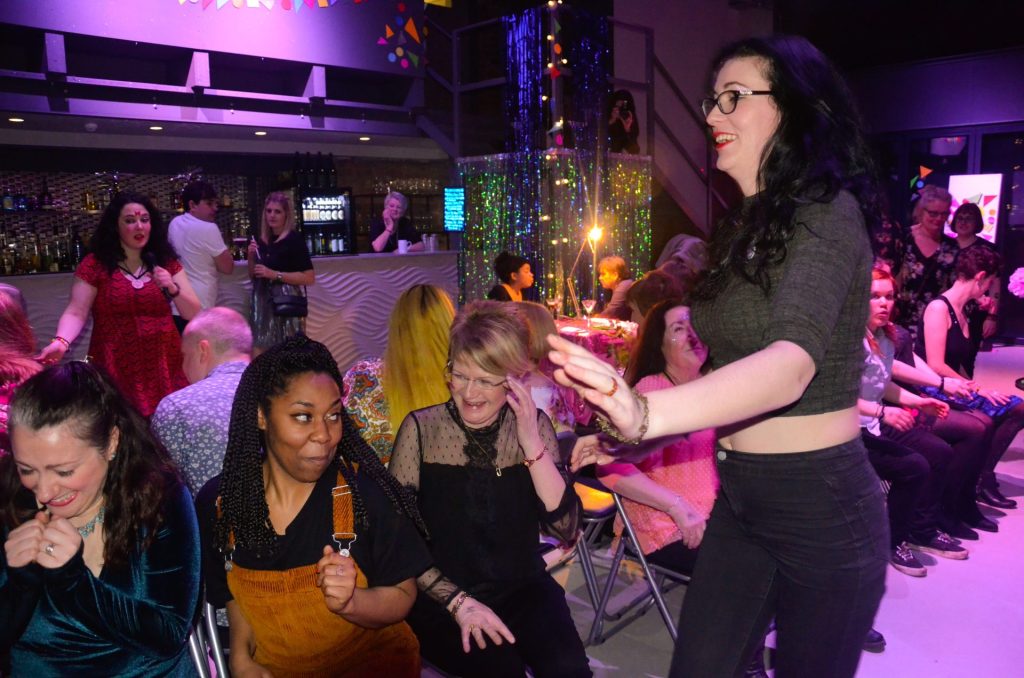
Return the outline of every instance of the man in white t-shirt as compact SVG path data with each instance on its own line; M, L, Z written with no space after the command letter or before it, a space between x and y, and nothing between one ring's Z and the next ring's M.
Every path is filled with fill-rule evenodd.
M168 237L178 256L199 299L202 309L216 307L218 286L218 272L225 275L233 272L233 259L215 222L218 206L217 193L211 185L203 181L194 181L184 188L182 198L185 213L171 220ZM181 332L185 323L174 308L175 322Z

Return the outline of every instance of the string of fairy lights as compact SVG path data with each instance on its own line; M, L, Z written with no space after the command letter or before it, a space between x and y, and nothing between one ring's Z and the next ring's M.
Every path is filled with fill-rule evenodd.
M609 155L604 151L602 115L608 91L608 30L604 18L565 6L558 0L551 0L548 4L505 19L507 42L507 70L506 117L509 123L508 153L458 159L457 166L465 192L465 223L461 285L464 300L480 299L496 282L492 261L502 250L518 254L530 261L536 277L536 297L543 300L561 296L568 312L567 278L571 275L581 298L597 295L597 275L593 263L608 254L622 256L633 271L645 269L651 258L650 192L652 167L649 156ZM573 40L567 45L564 23L571 21ZM588 235L600 232L599 238L592 241L597 256L587 243ZM581 249L586 249L574 273L572 267ZM547 140L547 148L538 148L539 137ZM567 121L566 110L575 112Z

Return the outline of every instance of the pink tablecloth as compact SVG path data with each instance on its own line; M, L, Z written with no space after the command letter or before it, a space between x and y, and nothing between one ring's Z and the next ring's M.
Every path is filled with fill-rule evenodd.
M631 323L617 325L606 329L593 326L588 331L585 320L564 318L556 322L561 336L587 349L621 371L625 368L629 358L629 353L635 338L635 325Z

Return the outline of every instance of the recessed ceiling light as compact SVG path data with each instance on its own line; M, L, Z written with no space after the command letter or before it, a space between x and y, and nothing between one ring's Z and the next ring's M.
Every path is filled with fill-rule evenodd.
M17 117L12 117L8 118L8 121L14 123L21 123L25 121L23 118Z
M362 142L367 142L371 140L371 137L367 136L361 136L357 139Z
M149 127L149 130L154 131L162 131L164 127L156 125L154 125Z
M266 136L268 132L260 130L253 133L257 136Z

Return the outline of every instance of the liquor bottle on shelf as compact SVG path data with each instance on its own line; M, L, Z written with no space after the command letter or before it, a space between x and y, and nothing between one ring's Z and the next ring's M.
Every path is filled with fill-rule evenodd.
M315 171L312 164L312 154L308 151L305 155L305 161L304 166L305 170L303 174L303 183L300 188L307 189L312 188L313 186L315 175Z
M2 205L3 211L7 212L14 211L14 196L9 186L4 189L2 199Z
M316 188L327 188L327 165L324 164L324 154L318 151L316 153Z
M79 231L75 227L69 247L70 268L74 268L81 262L85 255L84 247L80 237Z
M337 172L332 152L328 156L328 187L332 189L336 188L338 183L337 178Z
M48 188L48 183L46 178L44 176L42 184L42 189L38 195L37 200L38 209L47 210L53 209L53 197Z

